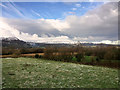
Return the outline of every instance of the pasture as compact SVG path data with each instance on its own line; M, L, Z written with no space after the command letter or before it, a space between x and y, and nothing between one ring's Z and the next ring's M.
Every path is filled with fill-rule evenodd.
M118 88L118 80L119 82L118 74L118 70L116 69L107 68L103 67L91 66L78 64L66 62L55 61L39 59L31 58L4 58L2 59L3 65L3 78L2 76L3 82L2 81L3 88Z

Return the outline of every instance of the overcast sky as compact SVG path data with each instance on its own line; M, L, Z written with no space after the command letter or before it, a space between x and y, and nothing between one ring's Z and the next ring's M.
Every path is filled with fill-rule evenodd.
M113 2L108 3L102 2L73 2L71 3L65 2L18 2L14 3L8 2L2 2L4 3L0 3L0 5L2 8L2 17L0 17L0 37L16 37L22 40L27 41L37 42L58 43L73 43L78 41L83 42L93 42L100 43L98 42L107 43L117 43L118 37L118 7L117 3Z

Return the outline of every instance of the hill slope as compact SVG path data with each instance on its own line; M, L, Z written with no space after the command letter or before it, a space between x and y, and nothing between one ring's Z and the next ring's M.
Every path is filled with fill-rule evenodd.
M6 88L46 88L117 88L118 86L118 71L117 69L113 69L101 67L90 66L77 64L60 62L56 61L43 60L39 59L29 58L4 58L3 61L3 87Z
M32 47L30 44L24 41L17 39L19 38L14 37L11 37L7 38L2 38L2 42L1 41L0 44L2 43L2 48L3 47L10 48L28 48Z

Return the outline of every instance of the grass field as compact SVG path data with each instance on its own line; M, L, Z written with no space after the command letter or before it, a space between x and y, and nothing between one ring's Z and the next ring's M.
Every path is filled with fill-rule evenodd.
M118 70L109 68L92 66L76 64L72 63L63 62L55 61L45 60L30 58L3 58L3 88L118 88Z

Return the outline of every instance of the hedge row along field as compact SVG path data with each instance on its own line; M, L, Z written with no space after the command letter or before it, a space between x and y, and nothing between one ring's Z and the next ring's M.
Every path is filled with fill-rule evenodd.
M2 59L3 63L3 84L2 82L3 88L118 88L118 79L119 81L118 74L118 70L109 68L92 66L76 64L74 63L64 62L56 61L46 60L31 58L4 58Z

